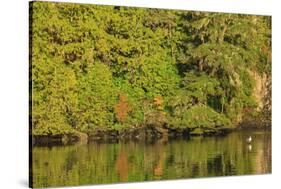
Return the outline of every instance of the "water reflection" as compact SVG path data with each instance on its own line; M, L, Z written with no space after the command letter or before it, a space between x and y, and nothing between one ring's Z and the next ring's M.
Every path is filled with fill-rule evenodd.
M236 132L224 137L213 137L203 138L197 137L186 140L174 140L164 143L160 141L147 143L141 142L114 143L110 144L93 143L86 145L63 146L43 147L34 147L33 152L33 182L35 187L93 184L138 181L159 180L200 177L215 176L234 175L271 173L271 132L251 132L252 140L251 144L248 144L245 139L250 134L246 132Z
M250 144L248 144L248 151L251 152L252 150L252 145Z

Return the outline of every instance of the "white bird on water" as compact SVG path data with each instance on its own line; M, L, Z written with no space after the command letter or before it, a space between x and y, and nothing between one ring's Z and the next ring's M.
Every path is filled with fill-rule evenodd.
M246 139L247 143L251 143L252 139L251 135L250 137L249 137Z

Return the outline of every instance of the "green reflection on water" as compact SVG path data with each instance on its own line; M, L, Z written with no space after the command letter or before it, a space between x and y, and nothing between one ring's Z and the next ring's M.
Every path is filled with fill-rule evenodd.
M156 142L152 143L136 142L119 143L105 144L93 143L86 145L63 146L43 147L34 147L32 152L33 158L33 187L40 187L74 185L99 184L110 183L172 179L202 177L234 175L255 174L271 173L271 132L260 131L258 132L235 132L223 137L195 137L188 140L171 140L167 142ZM252 136L253 140L251 144L246 143L247 136Z

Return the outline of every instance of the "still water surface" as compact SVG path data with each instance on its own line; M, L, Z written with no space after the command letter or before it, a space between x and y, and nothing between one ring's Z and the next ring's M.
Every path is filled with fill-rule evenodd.
M159 180L188 178L218 176L271 173L271 132L265 131L244 131L242 132L235 132L222 137L194 137L190 139L182 139L165 141L147 142L93 143L85 145L59 146L39 147L34 147L32 152L33 158L33 187L42 187L72 185L101 184L107 183L128 182ZM246 140L250 135L253 139L250 145Z

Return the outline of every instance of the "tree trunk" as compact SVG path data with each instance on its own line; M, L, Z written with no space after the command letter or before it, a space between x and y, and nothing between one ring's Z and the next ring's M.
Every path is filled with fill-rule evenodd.
M199 72L203 71L203 59L200 59L198 63L198 70Z

